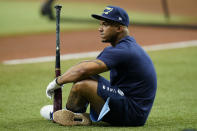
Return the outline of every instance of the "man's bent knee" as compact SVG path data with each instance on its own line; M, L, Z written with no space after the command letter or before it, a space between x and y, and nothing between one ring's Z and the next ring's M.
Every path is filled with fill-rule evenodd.
M90 93L97 92L97 82L93 80L84 80L77 82L73 84L73 86L71 90L73 93L80 93L82 95L86 95L84 94Z
M72 92L74 93L78 93L82 91L83 89L84 91L84 89L87 85L84 79L83 81L81 81L74 83L71 89Z

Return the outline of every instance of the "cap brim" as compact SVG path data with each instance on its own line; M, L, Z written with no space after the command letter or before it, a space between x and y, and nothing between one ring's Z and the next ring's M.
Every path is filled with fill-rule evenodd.
M92 14L91 16L96 19L99 20L110 21L114 21L110 19L100 15Z
M118 21L116 21L112 19L110 19L106 17L100 15L94 14L91 15L91 16L96 19L99 20L105 21L108 22L115 22L123 25L125 24L123 24Z

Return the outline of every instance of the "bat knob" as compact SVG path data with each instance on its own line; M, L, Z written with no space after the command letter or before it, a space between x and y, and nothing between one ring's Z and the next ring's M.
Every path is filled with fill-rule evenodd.
M53 7L60 10L62 7L61 5L56 5Z

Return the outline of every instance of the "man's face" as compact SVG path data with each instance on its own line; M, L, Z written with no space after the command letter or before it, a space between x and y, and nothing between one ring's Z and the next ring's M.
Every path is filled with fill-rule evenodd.
M107 42L111 43L115 42L117 38L116 39L117 35L117 26L113 25L111 25L113 24L105 21L100 21L100 25L99 29L101 40L102 38L102 42Z

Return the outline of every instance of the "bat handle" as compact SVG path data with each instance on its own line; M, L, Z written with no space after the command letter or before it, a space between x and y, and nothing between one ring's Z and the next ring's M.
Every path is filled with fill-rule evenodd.
M57 111L62 109L62 89L60 88L54 91L54 103L53 112ZM55 73L56 73L56 77L60 76L61 74L61 73L60 69L56 68Z

